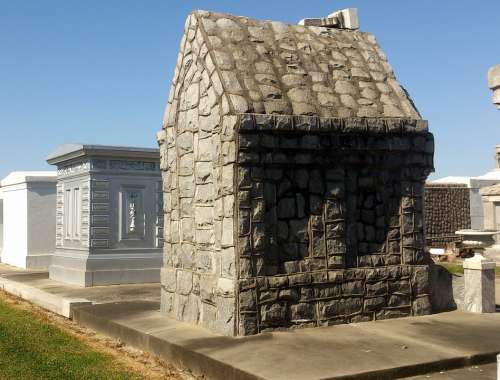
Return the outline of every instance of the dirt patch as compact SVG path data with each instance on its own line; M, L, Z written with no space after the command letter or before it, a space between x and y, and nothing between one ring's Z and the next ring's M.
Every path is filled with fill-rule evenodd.
M104 352L113 356L116 361L121 364L128 370L135 372L145 379L158 380L190 380L201 379L194 376L187 371L178 368L169 363L162 360L155 356L143 351L138 350L126 345L119 340L113 339L82 326L70 320L39 307L19 298L0 290L0 297L7 303L18 309L24 310L32 314L41 321L55 326L84 342L94 350Z

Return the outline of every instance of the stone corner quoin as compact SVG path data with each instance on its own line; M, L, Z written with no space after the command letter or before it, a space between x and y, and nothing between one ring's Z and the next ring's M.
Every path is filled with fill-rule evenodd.
M203 326L223 335L245 335L290 328L327 325L430 313L428 262L424 252L423 209L422 201L424 181L433 169L433 138L409 96L396 80L391 67L372 34L353 30L293 25L196 10L187 18L162 129L157 135L160 148L164 201L164 263L161 274L161 311L180 320Z

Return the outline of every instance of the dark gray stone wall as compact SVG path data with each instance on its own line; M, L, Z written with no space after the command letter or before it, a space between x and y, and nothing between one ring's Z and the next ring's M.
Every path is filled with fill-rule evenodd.
M461 241L461 238L454 233L458 230L471 228L470 203L470 191L466 185L458 184L426 184L425 188L424 207L425 222L426 242L429 247L443 247L451 243Z
M332 119L255 115L244 115L242 119L238 136L237 189L237 246L239 334L244 335L285 328L316 326L430 313L428 268L424 248L423 205L422 199L425 179L432 168L433 136L427 132L425 122L405 121L397 119Z

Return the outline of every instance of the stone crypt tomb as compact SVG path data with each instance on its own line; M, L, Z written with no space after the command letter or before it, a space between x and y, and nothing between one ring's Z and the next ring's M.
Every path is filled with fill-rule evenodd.
M34 172L12 172L0 182L3 201L3 244L1 262L25 269L43 270L48 268L55 247L56 215L56 172L32 171Z
M203 11L192 12L186 23L162 129L158 134L163 182L165 221L164 265L162 270L161 311L180 320L198 324L225 335L247 335L279 329L327 325L430 313L428 263L424 245L422 194L425 180L433 167L433 138L406 91L400 85L373 35L349 27L346 18L356 16L348 12L319 20L316 26L291 25Z
M115 284L159 282L162 257L163 234L162 229L163 221L159 154L157 149L111 146L68 144L61 146L48 156L47 163L57 165L57 215L56 248L49 270L50 279L84 286Z
M473 209L471 205L471 190L466 184L456 183L428 183L425 185L424 198L424 217L426 244L428 248L443 248L449 252L453 252L457 243L462 241L462 237L454 232L463 229L470 229ZM482 226L482 211L481 213L481 228Z
M495 164L494 168L486 173L479 176L450 176L441 178L428 182L426 187L435 188L430 191L440 188L443 193L449 192L445 197L450 209L447 211L455 213L457 219L463 219L465 213L469 214L469 218L470 228L477 229L483 229L485 224L485 213L484 215L481 194L481 190L487 187L495 185L500 183L500 146L496 145L494 159ZM468 198L470 209L466 211L465 199L463 194L456 194L463 191L452 189L457 186L466 187L469 193ZM441 206L433 210L433 214L438 214L443 212L445 207L442 203ZM445 220L441 219L438 223L447 224ZM428 221L425 228L429 229ZM464 225L459 228L469 228ZM427 234L427 239L429 239L431 234ZM431 222L438 221L436 219ZM436 202L441 202L437 199ZM446 228L450 231L452 229Z

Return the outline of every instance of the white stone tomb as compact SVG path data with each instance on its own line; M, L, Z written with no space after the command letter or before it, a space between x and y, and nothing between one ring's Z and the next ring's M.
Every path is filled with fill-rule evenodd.
M33 269L42 270L48 268L55 245L56 217L56 172L42 172L12 172L1 181L3 204L3 244L1 260L4 263L26 269Z
M163 227L161 181L158 149L110 146L68 144L59 147L47 159L48 163L57 165L57 217L56 250L49 271L50 279L85 286L116 284L159 282L162 263Z

